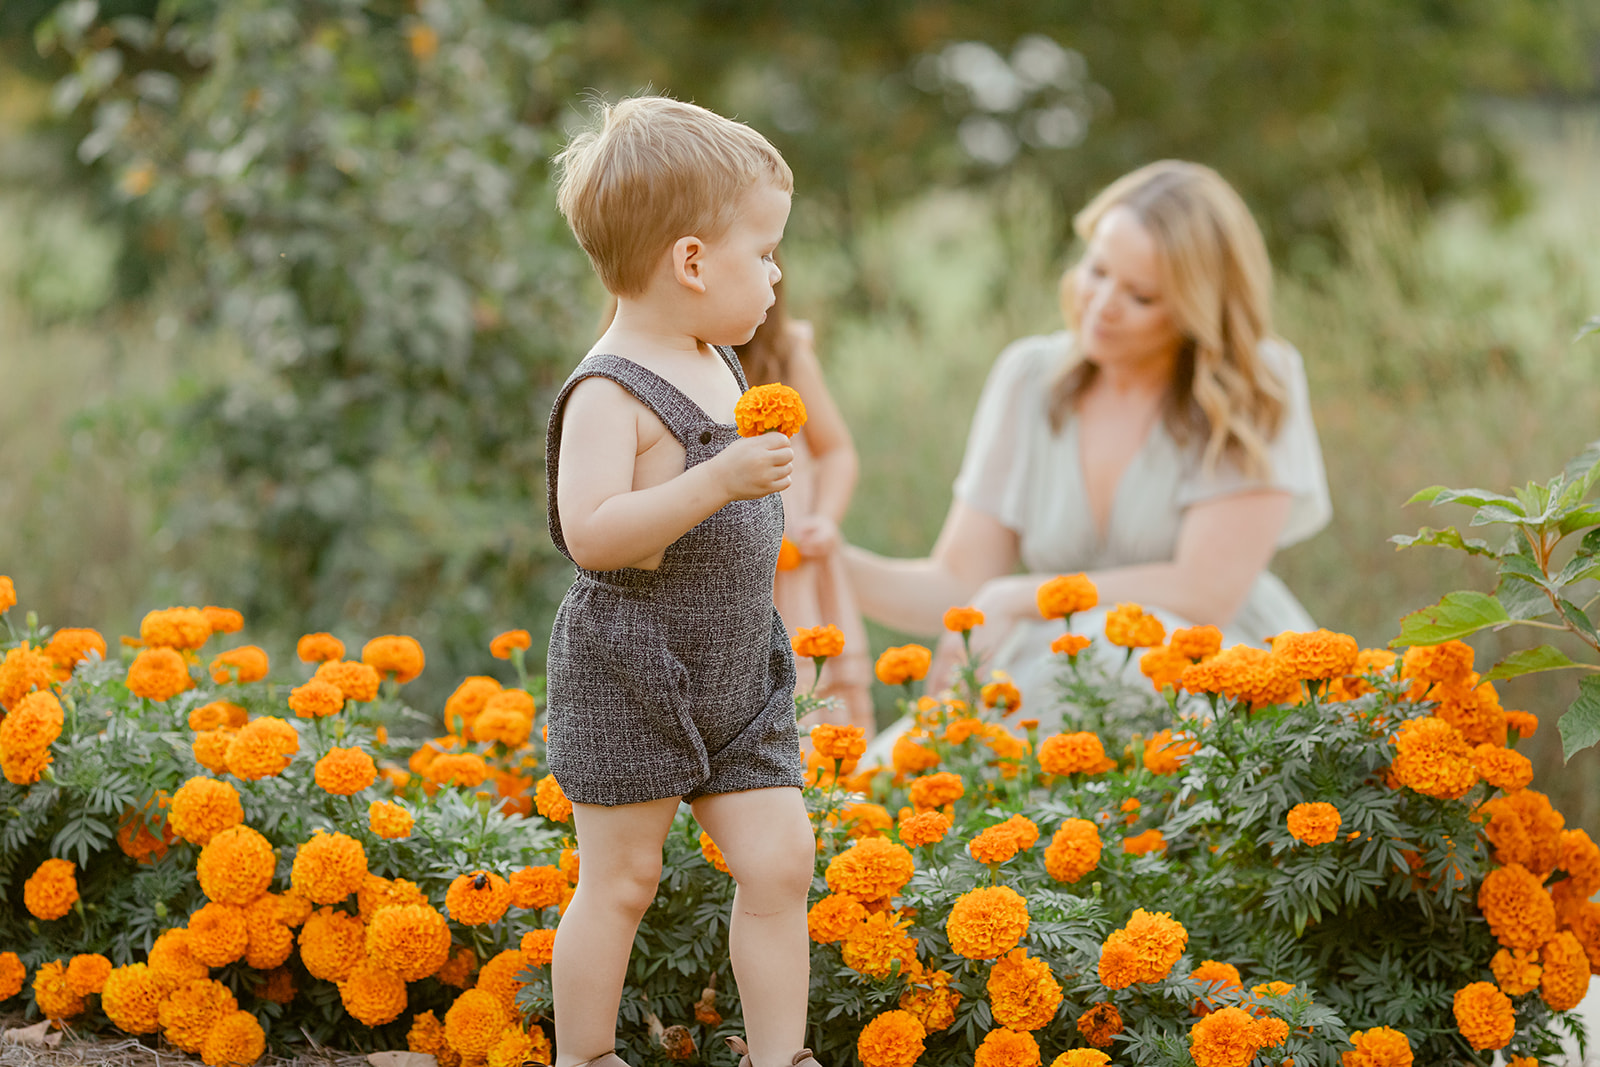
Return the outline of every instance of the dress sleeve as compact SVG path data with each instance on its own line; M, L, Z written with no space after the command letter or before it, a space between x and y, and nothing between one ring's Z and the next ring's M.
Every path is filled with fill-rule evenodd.
M1277 542L1280 548L1303 541L1325 527L1333 514L1321 449L1311 411L1308 387L1301 355L1287 343L1268 340L1261 347L1262 359L1286 386L1287 404L1279 431L1267 450L1271 471L1266 478L1248 479L1234 466L1225 461L1209 476L1202 469L1197 448L1189 472L1179 490L1179 505L1183 506L1259 487L1285 490L1292 496L1291 511Z
M970 507L990 515L1008 528L1021 533L1025 526L1030 455L1028 445L1029 428L1044 414L1046 376L1063 344L1065 334L1021 339L1003 350L992 367L981 394L971 424L961 467L953 487L955 497Z

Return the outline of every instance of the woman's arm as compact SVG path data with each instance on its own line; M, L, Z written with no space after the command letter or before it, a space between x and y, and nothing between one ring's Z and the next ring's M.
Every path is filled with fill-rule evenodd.
M1018 535L994 518L955 499L930 556L922 559L890 559L854 546L845 546L844 561L862 613L875 621L909 633L930 634L941 632L943 613L951 606L966 604L982 586L1014 570L1018 559Z
M789 369L790 385L799 392L806 406L808 416L804 432L815 463L815 486L811 512L830 521L836 526L844 519L858 476L858 457L846 422L829 392L813 347L811 324L804 322L790 323L795 342Z

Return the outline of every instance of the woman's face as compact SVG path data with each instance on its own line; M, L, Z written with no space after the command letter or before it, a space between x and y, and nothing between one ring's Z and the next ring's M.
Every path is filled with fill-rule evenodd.
M1134 366L1173 358L1183 342L1164 289L1159 251L1153 237L1130 208L1118 206L1108 211L1097 224L1073 279L1073 308L1078 326L1078 343L1085 356L1098 365Z

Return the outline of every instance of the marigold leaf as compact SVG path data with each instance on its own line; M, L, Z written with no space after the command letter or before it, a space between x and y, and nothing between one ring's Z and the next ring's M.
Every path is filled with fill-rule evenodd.
M1573 755L1600 742L1600 675L1590 675L1581 680L1579 696L1557 722L1562 740L1564 761L1570 761Z
M1512 502L1504 504L1496 503L1487 503L1480 507L1468 525L1477 526L1501 523L1519 524L1530 521L1522 507Z
M1581 634L1591 637L1598 636L1595 627L1585 612L1580 607L1561 597L1558 601L1558 606L1567 623Z
M1400 634L1390 642L1390 646L1434 645L1466 636L1493 625L1511 620L1503 605L1495 597L1475 591L1459 591L1447 595L1436 605L1413 612L1402 617Z
M1434 485L1418 491L1404 503L1407 505L1419 502L1434 502L1438 495L1448 491L1447 487L1440 485Z
M1513 620L1527 620L1551 613L1554 608L1544 588L1540 585L1527 581L1506 581L1502 580L1495 594Z
M1443 489L1433 497L1432 502L1436 505L1451 503L1458 503L1479 508L1491 505L1500 505L1520 513L1521 506L1515 498L1507 495L1476 488L1460 490Z
M1562 517L1557 528L1563 537L1579 530L1600 525L1600 506L1592 506L1573 511Z
M1497 664L1483 678L1487 681L1496 681L1538 672L1584 666L1573 661L1561 651L1548 644L1532 649L1519 650Z

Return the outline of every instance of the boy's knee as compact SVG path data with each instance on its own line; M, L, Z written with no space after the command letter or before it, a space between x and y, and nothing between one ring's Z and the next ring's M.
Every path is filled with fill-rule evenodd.
M599 893L612 907L626 914L641 916L647 911L657 893L661 874L661 864L658 856L651 860L641 860L628 863L610 871L586 870L582 874L585 880L591 879Z
M815 872L815 841L808 833L786 844L774 843L763 856L756 857L739 883L741 888L780 899L797 898L803 901L808 894Z

